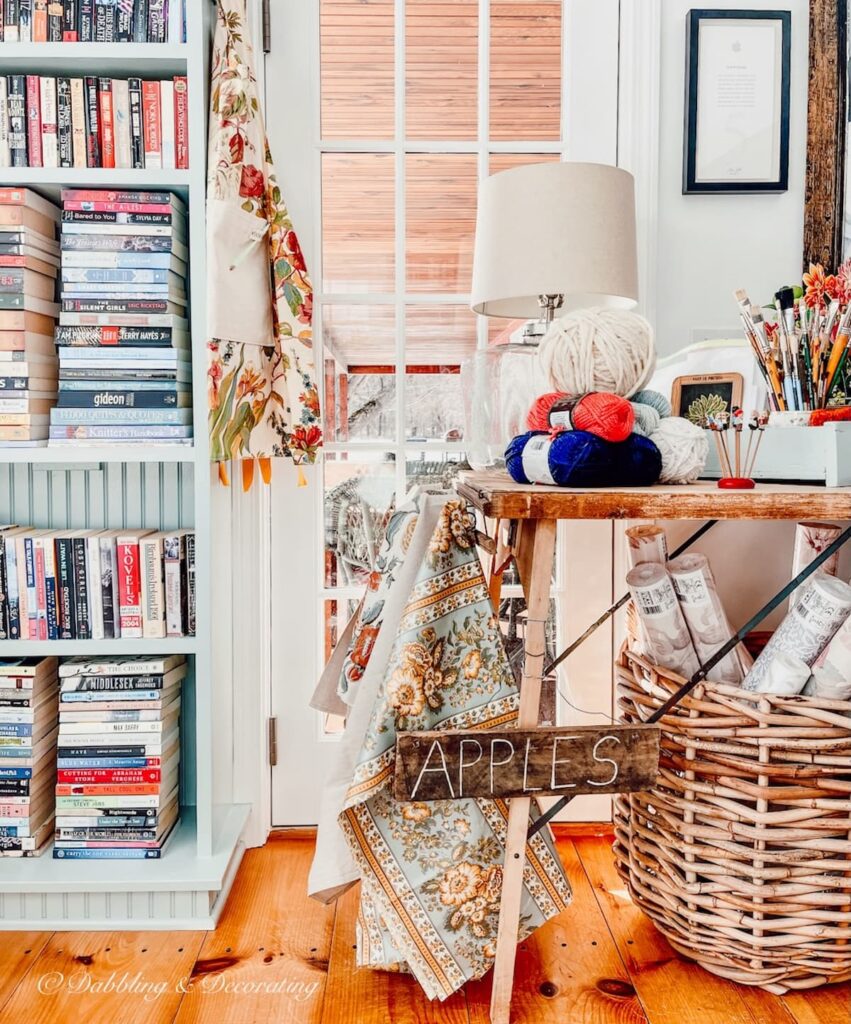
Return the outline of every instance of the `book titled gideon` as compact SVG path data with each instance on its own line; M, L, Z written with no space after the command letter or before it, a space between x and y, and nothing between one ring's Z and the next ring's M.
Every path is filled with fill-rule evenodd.
M191 405L191 393L163 388L158 390L133 391L127 390L97 390L61 391L57 403L57 408L101 409L106 408L131 409L135 408L148 409L185 407Z

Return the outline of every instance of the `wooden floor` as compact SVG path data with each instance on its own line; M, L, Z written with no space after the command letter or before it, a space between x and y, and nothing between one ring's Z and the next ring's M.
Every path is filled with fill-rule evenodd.
M213 933L0 933L0 1023L5 1024L284 1024L487 1024L490 981L474 983L443 1004L429 1003L410 977L354 969L356 894L351 891L336 908L319 906L304 895L313 842L281 833L263 849L248 851L218 929ZM512 1021L581 1024L850 1024L851 986L843 985L779 998L721 981L679 958L644 917L628 903L612 864L609 840L593 836L558 841L574 892L573 906L519 948Z

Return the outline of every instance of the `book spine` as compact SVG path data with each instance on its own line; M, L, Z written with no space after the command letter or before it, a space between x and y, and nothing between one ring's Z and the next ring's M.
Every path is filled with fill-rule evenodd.
M18 41L23 42L32 42L32 10L33 0L18 0ZM9 6L9 0L6 0L6 6Z
M21 639L21 626L19 580L16 551L15 538L8 538L5 542L5 569L6 579L5 590L8 607L8 633L9 639Z
M70 42L77 42L79 37L78 26L78 11L77 0L63 0L63 41Z
M57 80L57 123L58 145L58 162L60 168L71 168L74 164L72 130L71 87L70 78L60 76Z
M42 76L40 81L41 139L43 166L51 168L59 167L58 151L57 81L55 77L49 76Z
M148 0L148 41L155 43L162 43L166 41L167 22L166 13L166 0Z
M118 0L116 10L116 19L115 36L117 42L132 42L134 25L133 23L134 15L134 4L133 0Z
M59 639L59 623L57 597L57 573L55 557L55 545L52 539L46 538L44 544L45 586L45 596L47 631L48 639L52 640Z
M164 538L163 544L164 558L164 582L166 617L166 637L181 637L185 634L186 611L185 590L183 584L185 569L185 541L183 536L176 535Z
M134 5L135 9L134 16L134 33L133 40L136 42L149 42L148 33L148 0L136 0Z
M99 541L100 584L104 637L110 639L117 638L114 596L115 575L114 568L114 545L111 539L101 537Z
M88 589L90 608L90 627L92 639L99 640L105 638L100 557L100 539L96 536L90 536L85 539L87 576L89 583Z
M35 561L35 547L33 538L24 538L26 587L27 599L27 638L31 640L38 639L36 570Z
M91 639L90 616L90 600L88 590L88 584L86 560L86 549L85 538L76 537L72 538L73 554L74 588L76 600L75 612L76 616L76 639Z
M176 169L176 139L175 135L176 123L174 83L170 80L163 80L160 84L161 112L161 136L162 166L167 169Z
M105 784L148 785L161 782L162 776L161 769L82 769L78 770L60 769L57 773L57 783L71 785L96 785L101 783Z
M116 548L118 568L119 620L122 637L142 638L142 624L140 554L138 539L121 537L117 539Z
M41 119L40 84L38 75L28 75L26 81L27 149L30 167L43 167Z
M64 12L62 0L49 0L47 9L48 27L48 42L61 42L63 38L63 34Z
M74 590L73 551L71 538L59 538L56 541L58 599L59 609L60 639L74 639L76 635L76 596Z
M87 390L73 391L61 390L56 409L167 409L177 407L178 399L176 392L160 390L154 391L143 391Z
M72 78L70 82L71 110L71 125L73 164L74 168L86 168L88 163L85 88L83 78Z
M33 42L47 42L47 0L32 0L32 28L31 33Z
M20 39L20 9L18 0L4 0L3 21L3 41L7 42L30 41Z
M7 77L0 74L0 167L11 167L11 155L8 99L7 92Z
M99 119L101 143L101 166L110 169L115 168L115 145L112 83L111 79L101 77L98 81Z
M145 153L143 119L142 90L141 79L131 77L128 81L128 92L130 119L131 163L132 168L141 169L145 167Z
M10 75L7 79L10 159L12 167L26 167L28 162L28 155L27 144L28 138L26 104L26 78L22 75Z
M95 12L94 41L99 42L110 42L114 41L115 35L115 9L113 5L102 0L95 0Z
M79 14L78 18L79 30L79 41L84 42L92 42L94 39L94 0L79 0Z
M93 77L88 75L85 80L86 141L87 145L87 165L91 168L97 168L101 166L101 148L99 118L97 80Z
M132 167L131 131L130 126L129 90L127 81L117 79L113 84L113 108L115 127L115 158L116 168L128 169Z
M35 571L37 624L37 640L48 640L46 582L45 577L44 538L36 537L34 541Z
M142 112L144 143L144 167L149 168L163 168L162 153L160 82L154 81L143 81L142 86Z
M144 538L140 545L140 558L142 566L142 603L143 637L154 639L164 638L166 634L163 586L163 569L162 542L160 538Z
M188 533L186 537L186 557L185 561L186 571L185 589L186 593L186 635L192 637L196 635L196 561L195 538L194 533Z
M0 544L0 640L8 640L10 637L10 611L8 593L8 573L6 561L5 544Z
M175 165L177 169L189 169L189 132L188 81L185 76L177 76L174 80L175 130Z
M162 689L165 677L161 674L147 674L117 675L82 675L63 678L61 684L61 693L78 692L95 692L111 691L120 692L137 690Z

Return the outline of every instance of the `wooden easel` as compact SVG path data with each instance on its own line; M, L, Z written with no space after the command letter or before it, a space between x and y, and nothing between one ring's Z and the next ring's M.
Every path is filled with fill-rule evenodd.
M511 521L516 538L512 547L527 605L527 622L517 730L533 730L538 734L579 733L597 737L602 730L579 726L566 730L537 729L545 651L545 635L558 520L611 520L634 519L667 520L796 520L817 518L851 521L851 488L830 488L789 485L760 485L756 491L723 491L710 482L679 486L658 486L647 488L578 490L514 484L505 473L461 473L456 484L457 492L487 519ZM465 795L510 796L502 892L490 1012L491 1024L509 1024L531 798L514 779L501 791L465 787ZM398 734L396 798L412 799L413 778L420 775L425 752L438 736L447 747L466 734L458 732ZM647 787L650 743L639 743L635 763L628 765L620 778L596 792L622 792ZM494 564L497 569L505 562L505 545L497 541ZM491 580L491 600L498 598L499 580ZM463 766L457 753L447 755L454 768ZM510 737L511 731L478 735ZM427 795L419 799L438 799Z

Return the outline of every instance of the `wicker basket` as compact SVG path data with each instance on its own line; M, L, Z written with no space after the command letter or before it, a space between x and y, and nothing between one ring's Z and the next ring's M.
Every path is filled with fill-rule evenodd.
M615 807L615 860L635 902L655 923L675 949L716 975L777 993L851 979L851 702L755 694L731 686L708 684L697 687L662 723L660 775L652 792L617 796ZM624 651L617 666L620 714L625 722L644 722L684 681L679 675L652 666L639 655Z

